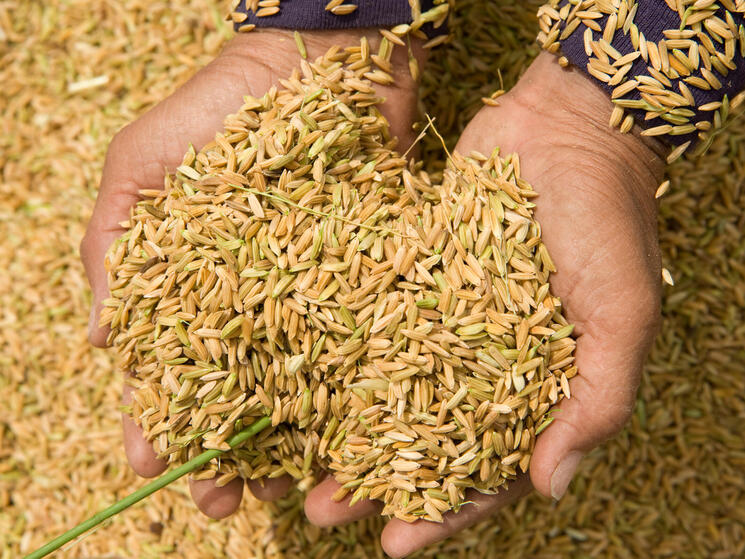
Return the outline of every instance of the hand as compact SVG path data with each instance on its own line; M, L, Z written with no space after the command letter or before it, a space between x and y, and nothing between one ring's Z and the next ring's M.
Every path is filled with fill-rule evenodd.
M393 557L401 557L452 535L527 494L533 485L542 495L558 499L565 493L582 456L601 442L619 432L632 412L641 370L656 333L660 314L660 261L654 193L664 169L656 145L642 141L637 134L623 135L607 126L613 105L606 94L579 71L561 69L553 55L541 54L513 90L499 99L500 106L483 108L465 130L456 149L465 155L474 149L487 155L498 145L502 154L519 153L522 175L538 192L536 216L558 271L551 278L552 291L562 299L568 321L574 324L577 338L576 361L580 374L570 381L571 398L558 403L553 422L538 439L528 475L508 484L508 490L491 496L473 492L467 497L477 504L465 506L458 514L448 513L443 524L420 521L411 524L395 519L387 523L381 537L383 549ZM305 502L308 518L320 525L339 524L378 511L376 503L362 502L349 510L344 502L330 505L327 497L338 487L330 478L315 488Z
M125 231L118 224L128 219L130 209L138 200L138 190L162 188L165 169L174 170L180 163L190 142L198 149L214 138L215 133L222 130L223 119L240 108L244 95L261 96L281 78L287 77L299 65L300 59L291 32L272 30L239 35L229 42L218 57L173 94L115 136L108 150L98 197L86 234L81 244L81 255L93 293L89 338L92 344L101 347L105 345L109 329L97 327L103 300L109 295L103 263L105 254L112 242ZM378 86L377 91L388 100L380 108L391 123L391 132L400 138L400 144L405 150L415 138L410 128L416 112L416 86L408 71L408 58L405 50L397 46L392 58L394 84L387 87ZM214 518L226 517L238 508L243 491L242 480L236 479L222 488L216 488L213 480L190 482L192 497L201 511ZM162 473L167 463L157 458L150 444L144 438L141 430L128 416L123 415L125 451L132 468L141 476L152 477ZM345 31L304 32L303 36L310 60L325 53L331 45L358 45L363 34L368 36L372 49L376 49L380 36L376 31L355 30ZM249 486L256 497L267 500L280 497L290 487L289 477L267 480L264 485L249 481ZM124 386L123 403L131 402L131 387Z

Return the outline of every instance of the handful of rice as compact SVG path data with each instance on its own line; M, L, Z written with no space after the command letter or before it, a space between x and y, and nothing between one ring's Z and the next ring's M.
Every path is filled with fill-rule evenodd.
M136 389L130 412L160 456L177 465L208 448L229 449L225 439L260 416L271 414L272 426L196 474L199 480L219 476L219 486L239 476L249 479L290 475L307 489L319 468L331 470L342 487L336 496L383 500L383 513L409 521L423 518L440 522L443 512L460 509L468 488L491 493L528 467L538 433L550 422L549 407L568 394L568 379L574 376L572 328L562 315L560 301L550 293L549 274L555 270L532 212L535 193L521 177L518 156L453 155L438 181L396 153L372 83L360 73L360 48L336 49L302 68L260 99L247 98L241 110L225 119L225 130L198 153L192 148L162 191L146 191L106 259L111 294L101 319L112 328L110 340L119 352L121 368L132 373Z

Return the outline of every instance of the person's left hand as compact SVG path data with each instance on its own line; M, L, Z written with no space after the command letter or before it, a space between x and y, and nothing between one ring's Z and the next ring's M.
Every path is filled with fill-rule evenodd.
M382 548L393 558L402 557L455 534L530 492L532 485L542 495L559 499L565 492L583 455L621 430L631 414L642 367L657 330L660 311L660 265L654 192L662 176L663 164L654 145L636 134L623 135L607 126L613 106L605 92L577 70L562 70L552 55L542 53L511 92L500 98L500 106L483 108L465 130L456 149L465 156L474 149L487 155L498 145L503 155L515 152L520 156L522 175L539 194L535 215L559 273L551 275L552 292L562 299L567 319L575 325L577 376L570 381L571 399L562 400L554 411L554 421L538 438L528 472L494 495L484 495L472 490L466 497L474 503L464 506L459 513L447 513L442 524L422 520L409 524L396 518L388 522L381 535ZM377 503L363 500L348 508L349 497L336 504L329 499L339 486L331 477L313 489L305 501L306 514L311 521L322 526L342 524L380 511Z

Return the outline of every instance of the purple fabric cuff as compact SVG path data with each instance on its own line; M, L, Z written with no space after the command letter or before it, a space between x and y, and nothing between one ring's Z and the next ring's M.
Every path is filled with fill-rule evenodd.
M667 29L677 29L680 25L680 20L677 12L670 9L663 0L639 2L639 8L634 21L640 31L649 40L657 42L664 38L663 31ZM705 90L686 83L698 106L712 102L722 101L725 95L731 98L745 88L745 59L736 52L733 62L737 67L724 76L712 68L712 72L724 86L717 90ZM563 40L561 46L562 54L575 66L587 73L588 56L585 51L583 34L585 27L580 25L570 36ZM636 51L631 42L630 35L617 31L611 45L623 55ZM667 123L659 118L644 120L645 111L641 110L627 109L635 118L638 124L643 128L651 128ZM630 79L638 75L648 75L647 64L640 56L633 64L627 75ZM687 135L671 136L667 135L659 138L678 146L690 140L695 143L697 139L697 133ZM714 111L698 111L691 121L712 120ZM595 82L609 93L615 88L593 78ZM635 91L623 98L641 99L640 91ZM595 21L604 29L608 16ZM674 90L678 90L677 85L678 79L670 79ZM724 19L725 10L721 7L716 14Z
M357 9L348 15L336 15L324 9L329 0L282 0L280 12L272 16L258 17L248 9L245 0L239 4L235 11L247 14L247 20L235 25L236 30L242 25L253 24L257 27L268 27L299 30L325 30L362 28L371 27L375 28L390 27L411 21L411 9L407 0L359 0L347 2L357 4ZM436 30L431 24L425 24L421 29L429 38L446 32L445 24ZM434 6L432 0L423 0L420 5L423 12Z

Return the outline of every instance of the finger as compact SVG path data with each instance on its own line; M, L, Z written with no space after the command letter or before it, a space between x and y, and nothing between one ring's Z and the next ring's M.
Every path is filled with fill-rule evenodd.
M552 411L553 422L538 438L529 469L532 483L541 494L558 500L564 495L583 457L588 451L619 432L631 415L646 351L631 352L627 349L632 346L621 337L599 338L590 332L578 337L576 352L579 374L570 380L569 385L571 397L563 399Z
M242 497L244 483L241 478L235 478L225 485L217 488L216 483L220 476L215 477L217 478L206 480L195 480L189 477L189 486L192 499L201 512L207 516L214 519L222 519L234 513L239 507Z
M272 479L263 478L258 480L249 480L247 484L250 490L255 497L262 501L273 501L283 497L288 491L292 484L292 478L286 474L278 478Z
M304 506L306 516L311 523L320 527L338 526L356 521L379 513L382 508L382 504L376 501L366 500L359 501L349 507L353 495L348 495L340 501L333 501L332 496L342 486L330 476L313 488L306 497Z
M423 520L410 523L394 518L385 527L381 535L381 543L384 551L394 559L406 556L422 548L445 539L478 522L487 518L498 510L511 504L531 491L531 485L527 476L523 475L517 479L508 483L505 489L500 489L498 493L491 495L483 494L471 489L467 494L467 499L473 502L462 507L458 513L450 512L443 515L443 522L439 523Z
M142 430L132 419L128 414L122 412L122 423L125 452L129 463L133 470L140 476L148 478L154 477L162 473L167 467L165 460L158 458L150 442L145 439ZM132 400L132 393L135 389L126 383L123 388L122 401L124 405L130 404Z

